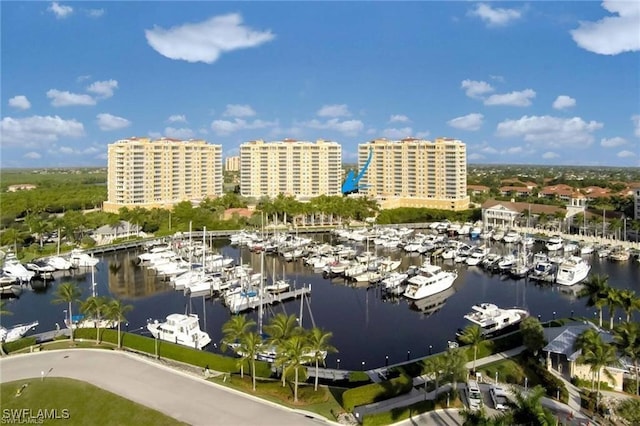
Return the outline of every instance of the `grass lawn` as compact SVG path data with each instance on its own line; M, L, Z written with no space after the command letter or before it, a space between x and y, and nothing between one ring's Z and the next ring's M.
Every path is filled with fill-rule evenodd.
M478 371L481 372L486 377L493 379L495 378L495 373L498 372L498 378L499 382L504 383L517 384L524 387L525 377L527 378L528 387L532 387L538 384L540 384L536 374L526 367L524 360L521 355L515 357L499 361L478 368Z
M284 388L280 380L258 380L256 383L256 392L252 390L251 376L246 373L243 379L238 375L233 375L225 380L223 376L215 377L212 381L261 398L267 400L296 409L304 410L316 413L330 420L336 420L334 413L340 413L344 411L340 403L342 393L347 389L319 386L318 391L314 391L314 387L313 383L300 383L298 387L298 402L294 403L293 391L294 391L292 382L287 381Z
M57 410L58 420L52 419L44 420L42 424L62 423L70 425L86 425L90 424L113 425L182 425L185 424L165 415L84 382L66 378L53 378L23 380L0 384L0 400L2 401L3 417L6 409L31 409L31 415L36 417L38 410ZM61 419L63 410L68 410L68 419ZM29 419L19 419L25 422Z

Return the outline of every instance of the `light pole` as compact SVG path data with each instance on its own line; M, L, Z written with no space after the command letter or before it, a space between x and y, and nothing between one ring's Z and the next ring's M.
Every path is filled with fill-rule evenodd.
M528 379L529 378L525 377L525 391L527 391L528 385Z
M69 327L71 327L70 320L66 317L68 317L68 312L65 308L65 310L63 310L65 326L66 324Z
M429 355L432 355L432 345L429 345Z
M362 361L361 365L362 363L362 371L366 370L365 369L365 361Z
M495 374L495 383L498 384L498 371L496 371Z
M158 344L158 337L156 334L155 339L155 355L156 359L159 359Z
M340 367L340 360L338 357L337 362L337 368L339 371Z

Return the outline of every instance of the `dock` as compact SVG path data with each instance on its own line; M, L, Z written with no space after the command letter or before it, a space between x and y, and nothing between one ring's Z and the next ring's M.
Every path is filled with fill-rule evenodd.
M349 370L344 370L324 368L318 368L318 373L317 377L320 379L324 379L337 381L344 380L348 380L350 372ZM315 366L306 366L307 373L307 377L316 377L316 370Z
M294 289L289 291L278 293L268 293L263 296L263 301L257 300L247 299L243 305L235 313L248 310L253 310L259 308L262 301L263 305L272 305L276 303L280 303L302 297L308 297L311 293L311 284L304 286L298 289Z

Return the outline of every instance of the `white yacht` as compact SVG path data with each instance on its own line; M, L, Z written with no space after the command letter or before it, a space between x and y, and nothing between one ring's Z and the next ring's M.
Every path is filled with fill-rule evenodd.
M585 279L590 271L591 265L580 257L575 256L571 256L560 264L556 278L556 283L562 285L571 286Z
M494 335L515 327L523 320L529 316L529 312L521 308L510 308L506 309L500 308L494 304L490 303L481 303L472 306L472 311L463 316L465 319L481 327L483 336Z
M560 250L564 248L563 239L559 236L553 236L551 237L550 237L545 246L548 251L556 251Z
M200 329L198 316L195 314L174 314L167 315L166 321L161 323L156 320L147 324L147 329L150 331L154 338L198 349L202 349L211 342L210 336L205 332Z
M0 343L4 342L7 343L15 341L21 338L28 332L34 329L39 325L39 321L32 321L34 322L23 324L19 324L12 327L8 329L4 327L0 326Z
M515 243L520 242L521 238L520 234L516 231L512 230L509 230L504 236L502 240L506 243Z
M445 271L439 266L431 264L427 261L419 270L418 274L408 280L408 284L404 294L405 297L415 300L425 298L443 291L451 287L457 277L457 271Z
M93 267L99 263L99 259L89 255L81 249L73 249L70 254L69 259L72 264L78 267Z
M73 264L68 260L62 257L58 256L54 256L46 260L46 262L57 270L68 270L72 268Z
M4 264L2 270L5 276L10 277L20 282L25 283L29 282L35 276L35 272L29 270L16 258L15 254L9 252L6 256L4 260Z

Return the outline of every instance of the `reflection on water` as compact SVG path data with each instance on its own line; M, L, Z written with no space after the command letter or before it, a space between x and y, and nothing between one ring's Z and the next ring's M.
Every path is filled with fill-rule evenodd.
M567 289L522 279L516 281L500 275L492 275L481 269L451 262L437 262L445 269L458 270L458 278L450 290L418 302L412 307L405 298L387 299L379 288L358 288L341 278L326 279L305 266L302 261L284 262L278 257L265 256L265 276L279 279L283 276L299 287L303 284L312 284L311 312L303 314L305 326L311 326L311 314L316 325L334 333L332 343L341 352L328 356L327 365L334 368L339 357L342 368L359 368L363 362L372 367L382 365L388 356L390 364L405 360L409 351L412 357L426 356L430 347L435 351L444 350L459 328L468 325L463 317L475 303L491 302L501 307L522 306L543 320L550 320L555 313L557 317L582 316L594 317L595 309L586 307L584 299L565 293ZM202 326L216 343L222 339L221 327L230 317L229 311L218 300L190 299L172 288L168 281L162 281L152 272L137 265L137 251L104 255L95 272L98 294L121 298L126 303L135 306L127 315L130 331L143 332L148 318L164 319L170 313L190 311L198 314L202 320ZM87 269L59 275L46 292L37 293L25 290L20 299L8 301L8 308L14 315L2 318L8 325L35 320L41 321L37 331L53 330L62 319L67 305L52 304L57 286L62 282L76 282L83 291L82 299L91 295L91 271ZM612 287L640 290L640 266L637 262L615 263L594 257L589 259L592 264L592 274L607 274ZM250 264L256 271L260 271L261 255L216 241L217 250L241 263ZM300 300L282 303L265 308L265 323L278 312L300 315ZM400 251L376 251L402 261L400 270L423 263L425 257L405 255ZM258 313L248 313L255 320ZM208 350L218 350L212 346Z

